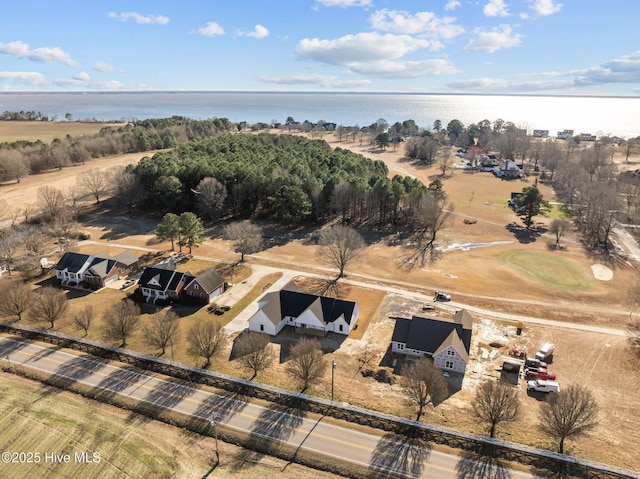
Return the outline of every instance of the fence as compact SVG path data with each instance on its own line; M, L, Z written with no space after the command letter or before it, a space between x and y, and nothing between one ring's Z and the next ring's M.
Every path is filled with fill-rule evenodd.
M60 333L47 331L9 323L0 322L0 331L14 334L26 339L51 343L57 346L76 350L109 360L116 360L146 370L155 372L179 379L215 387L232 393L265 400L270 402L367 426L385 431L444 445L479 455L507 461L513 461L543 470L561 471L568 476L575 476L587 479L639 479L640 474L578 458L478 435L460 432L365 409L342 403L338 404L330 401L272 387L189 366L88 340Z

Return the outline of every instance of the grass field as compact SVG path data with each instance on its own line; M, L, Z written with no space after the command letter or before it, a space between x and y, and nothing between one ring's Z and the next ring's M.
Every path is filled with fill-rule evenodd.
M101 123L54 121L0 121L0 143L7 142L22 141L26 140L31 141L41 140L45 143L49 143L56 138L63 138L67 135L73 136L92 135L98 132L104 127L115 126L113 123Z
M593 288L593 282L580 268L577 264L563 258L547 253L536 251L513 250L504 252L500 256L501 260L510 267L526 276L539 282L549 287L572 291L587 291Z
M24 378L0 372L0 427L3 432L0 436L0 449L4 452L40 452L40 463L22 464L0 463L0 476L4 479L19 479L27 477L102 479L131 478L142 479L177 478L184 479L233 477L239 479L251 479L257 477L268 479L283 478L288 479L305 478L334 479L338 476L266 456L262 457L258 463L242 462L239 468L239 460L247 455L242 448L219 442L221 465L213 469L215 445L213 438L200 435L111 406L93 401L72 393L61 391ZM74 461L74 453L99 453L100 463L83 463ZM44 453L70 454L70 463L44 462Z

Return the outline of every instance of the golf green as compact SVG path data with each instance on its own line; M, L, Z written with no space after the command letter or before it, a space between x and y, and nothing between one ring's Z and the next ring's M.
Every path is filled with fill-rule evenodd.
M531 252L519 250L504 251L500 256L501 260L513 269L539 282L554 288L559 289L575 291L585 291L593 288L593 284L590 277L575 263L552 254L541 252Z

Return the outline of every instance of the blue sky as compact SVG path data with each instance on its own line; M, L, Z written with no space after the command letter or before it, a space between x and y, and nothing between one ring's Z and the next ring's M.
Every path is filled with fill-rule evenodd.
M151 90L268 91L323 91L617 95L640 95L640 3L636 0L375 0L259 0L195 1L133 0L89 1L63 0L3 1L0 20L0 91L126 91Z

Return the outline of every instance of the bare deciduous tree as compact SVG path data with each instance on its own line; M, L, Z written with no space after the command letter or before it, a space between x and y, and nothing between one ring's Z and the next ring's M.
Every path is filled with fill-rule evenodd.
M6 267L10 277L13 269L12 267L14 258L18 250L19 244L19 240L16 234L12 231L5 230L0 232L0 259L6 266Z
M496 426L501 423L515 421L518 417L520 409L520 403L517 389L502 381L490 379L485 381L479 386L472 404L473 411L480 419L490 424L490 437L494 437Z
M302 383L302 391L306 390L311 384L319 380L324 374L327 368L327 363L323 356L319 340L303 337L290 349L290 358L286 365L286 371L296 380Z
M187 340L189 344L188 350L193 356L201 357L205 360L204 369L209 366L212 358L224 348L228 340L228 336L222 331L222 325L219 321L206 320L199 321L188 331Z
M142 191L138 176L131 172L124 167L115 167L110 170L110 193L121 207L125 207L130 214Z
M442 375L442 371L433 364L432 360L426 357L421 358L403 367L401 372L402 378L402 386L405 392L408 396L418 407L418 412L416 420L419 421L424 411L424 408L429 404L435 405L443 400L448 393L448 387Z
M592 391L585 386L578 384L572 384L557 393L552 393L547 401L540 410L540 427L543 431L559 440L559 452L564 454L564 443L567 438L582 435L597 427L599 407Z
M359 257L365 247L365 243L361 235L352 227L341 225L336 225L320 233L319 243L323 248L325 254L322 256L328 256L331 262L339 271L339 278L343 277L346 267L352 262Z
M433 191L423 195L409 226L411 232L409 241L407 244L411 252L408 257L406 265L410 268L419 268L424 266L425 264L434 262L440 257L440 250L438 250L436 241L438 233L446 227L455 208L452 203L447 203L446 195L442 192Z
M126 299L115 304L107 310L103 317L103 326L105 338L110 341L120 341L120 347L126 347L126 340L138 329L140 309L132 300Z
M237 252L241 254L240 262L243 262L245 254L250 254L255 253L262 248L263 238L263 231L260 226L247 222L236 222L225 226L223 230L223 235L224 239L229 240L233 242L235 252Z
M51 286L45 286L40 291L31 308L31 315L34 320L38 321L49 322L51 330L55 326L55 322L62 318L68 310L68 302L66 296L65 291L59 289Z
M168 310L163 313L158 314L154 314L143 328L144 339L146 344L151 347L161 349L160 356L164 355L167 347L171 347L177 340L179 332L179 326L178 315L172 311Z
M40 211L46 221L53 221L60 213L64 209L65 203L63 194L56 188L49 186L44 186L39 188L37 194L38 198L37 203Z
M92 168L78 175L78 182L81 187L96 199L96 203L100 203L100 197L106 192L109 183L105 171L97 168Z
M89 304L81 309L74 312L71 317L72 321L76 326L84 331L84 336L87 336L89 329L95 318L96 314L93 305Z
M253 372L253 376L251 379L255 378L259 372L268 368L272 363L274 359L273 351L268 347L270 342L269 337L265 334L253 331L249 331L238 338L236 347L240 357L239 359L242 365Z
M22 320L22 315L28 311L33 304L34 298L34 293L28 285L18 281L2 280L0 283L0 290L3 292L0 295L0 315L7 317L16 316L18 321Z
M196 195L195 200L198 213L204 217L214 220L218 218L223 210L224 205L227 197L227 191L224 185L216 179L211 177L208 177L201 180L194 192Z
M560 245L560 241L569 227L571 223L567 220L562 218L555 218L551 223L548 230L549 233L554 235L556 240L555 242L555 246L557 249Z

